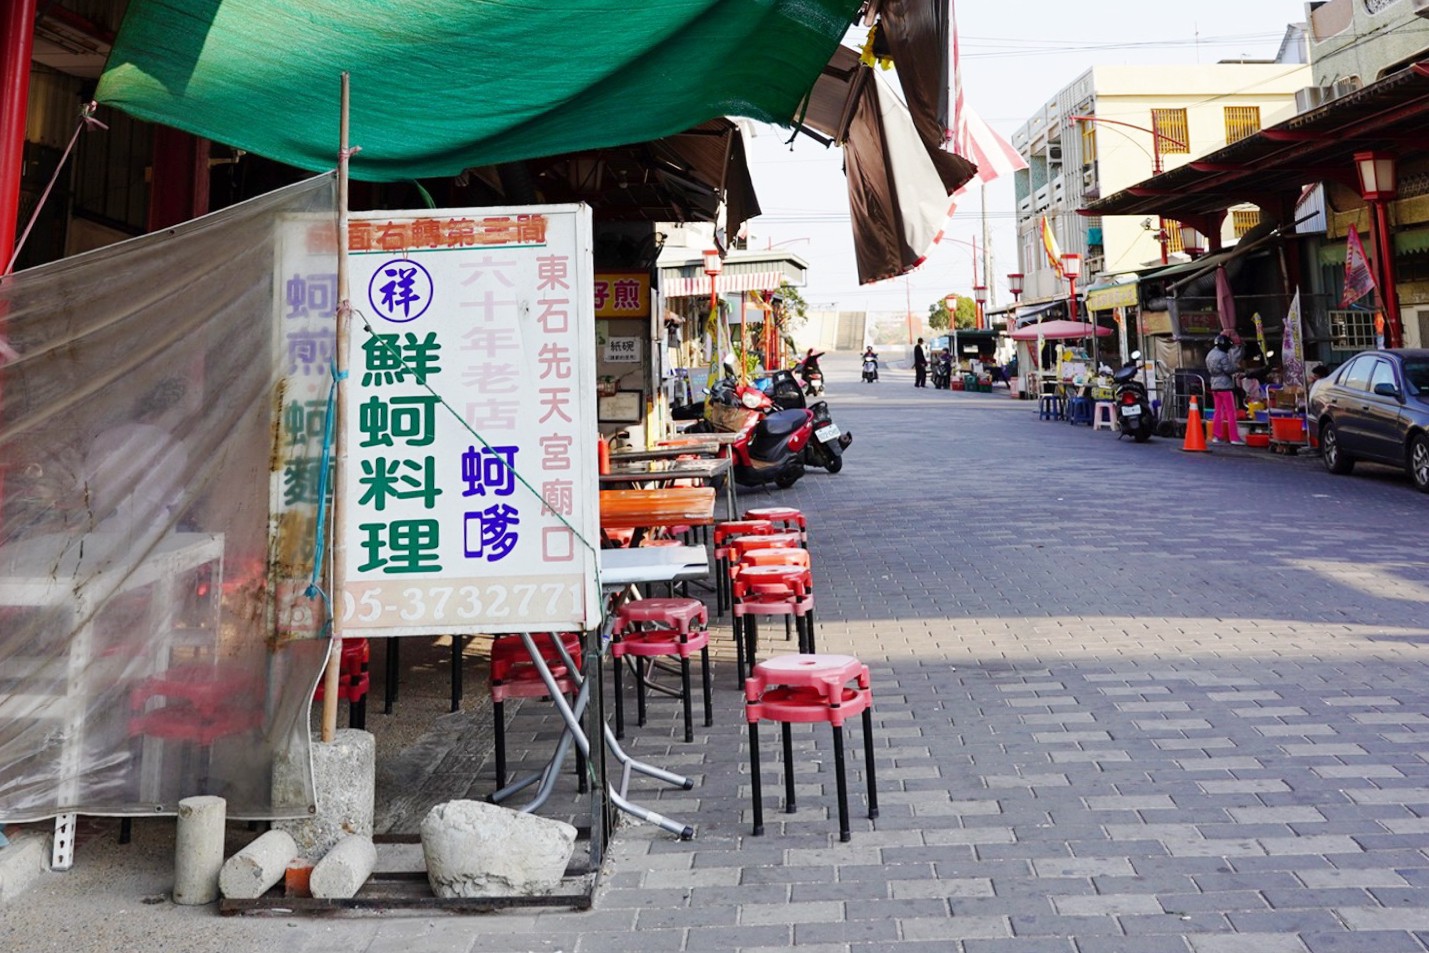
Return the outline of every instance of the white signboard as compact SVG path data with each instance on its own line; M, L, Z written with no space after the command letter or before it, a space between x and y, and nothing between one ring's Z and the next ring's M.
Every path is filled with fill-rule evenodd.
M641 339L637 337L610 337L605 343L603 359L607 363L639 363L641 354L640 347Z
M568 630L594 627L599 617L594 546L598 546L593 279L589 208L574 206L356 213L350 220L350 290L355 316L348 359L347 464L337 478L344 502L345 575L340 608L345 631L355 635L409 635Z

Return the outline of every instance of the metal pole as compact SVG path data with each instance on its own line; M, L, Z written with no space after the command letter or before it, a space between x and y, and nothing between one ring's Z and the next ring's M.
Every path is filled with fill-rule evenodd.
M347 444L344 430L348 389L345 379L351 322L348 261L349 139L349 74L343 71L340 82L340 137L338 161L337 204L338 253L337 278L339 296L334 361L337 392L334 426L335 440L334 471L340 478L333 480L332 532L331 639L325 675L325 689L321 725L321 741L329 744L335 736L342 643L343 588L346 570L346 550L344 538L344 499L341 489L341 476L346 466ZM388 673L388 678L395 677L395 673Z

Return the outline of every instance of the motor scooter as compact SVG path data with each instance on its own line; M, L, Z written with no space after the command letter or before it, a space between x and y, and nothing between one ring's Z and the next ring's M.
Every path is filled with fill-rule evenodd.
M934 359L932 363L931 379L935 389L949 389L951 376L951 359L945 353Z
M779 409L768 395L752 384L737 384L728 378L711 387L704 422L697 428L737 433L740 438L730 445L734 481L743 486L760 486L771 482L782 488L789 488L804 475L803 454L813 434L813 412L803 408Z
M1128 362L1112 375L1115 390L1113 400L1116 411L1119 428L1118 440L1123 435L1131 435L1136 443L1147 442L1157 428L1156 414L1149 400L1146 387L1138 377L1141 355L1140 351L1135 351Z
M804 392L807 396L821 396L824 391L824 380L822 372L817 363L810 364L807 360L801 360L794 366L793 370L796 377L802 380Z
M876 355L865 354L863 358L862 367L862 378L864 382L876 382L878 379L878 363Z
M820 400L808 405L804 394L797 384L797 380L789 371L778 370L758 380L755 384L761 392L769 397L774 411L806 408L813 413L813 436L804 447L803 460L808 465L825 469L836 474L842 467L842 453L852 442L852 434L843 432L833 421L826 402Z
M813 416L813 434L804 451L804 459L807 464L824 468L831 474L840 472L843 465L843 452L851 443L853 436L850 432L844 432L833 422L826 401L818 401L808 407Z

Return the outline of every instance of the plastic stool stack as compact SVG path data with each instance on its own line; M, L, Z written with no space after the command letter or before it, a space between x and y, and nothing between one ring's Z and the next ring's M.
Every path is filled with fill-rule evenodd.
M693 742L691 671L690 660L695 653L700 655L705 727L712 726L712 691L708 652L709 639L707 609L699 600L688 598L649 598L626 602L617 609L611 653L614 663L614 683L616 699L616 738L622 738L624 733L624 708L622 678L623 658L632 657L637 678L637 725L644 726L646 722L647 679L643 659L677 658L680 666L684 730L684 741Z
M366 699L370 686L370 644L366 638L345 638L342 642L338 686L338 697L349 704L349 727L360 730L365 728ZM319 678L313 697L316 703L325 699L325 679Z
M731 542L738 537L754 535L766 535L774 532L775 526L770 520L749 520L727 521L716 525L714 535L714 554L716 566L715 576L716 584L716 612L721 615L729 605L729 577L732 551Z
M796 508L790 507L765 507L751 509L745 512L744 516L745 520L767 520L774 524L777 530L796 530L800 533L803 547L807 548L808 535L806 518L802 512Z
M878 816L872 733L872 695L868 668L857 659L846 655L801 654L773 658L758 664L745 684L746 716L749 726L754 836L764 834L763 805L758 732L759 721L770 721L780 724L783 748L786 814L796 811L791 725L795 723L829 723L833 734L836 790L841 841L850 841L850 830L843 728L846 719L862 715L869 819Z

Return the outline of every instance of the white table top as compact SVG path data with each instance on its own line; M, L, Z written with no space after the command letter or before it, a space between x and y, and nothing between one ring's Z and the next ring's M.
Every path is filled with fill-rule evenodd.
M600 549L602 587L617 588L641 583L668 582L705 576L709 571L708 557L705 548L697 546L676 546L672 547L640 547L629 549Z

